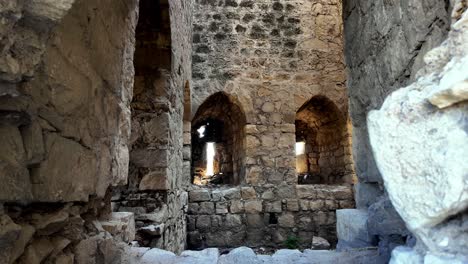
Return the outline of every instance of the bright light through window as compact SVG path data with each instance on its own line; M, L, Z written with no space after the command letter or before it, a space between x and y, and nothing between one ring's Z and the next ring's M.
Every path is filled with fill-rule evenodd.
M207 146L206 155L207 153L207 164L206 175L209 176L213 176L214 174L214 166L215 148L215 143L211 142L208 142L206 146Z
M295 150L296 156L302 155L305 154L305 142L296 142L295 146Z
M205 136L204 134L206 130L206 126L204 125L205 126L201 126L197 131L199 134L199 138L203 138Z

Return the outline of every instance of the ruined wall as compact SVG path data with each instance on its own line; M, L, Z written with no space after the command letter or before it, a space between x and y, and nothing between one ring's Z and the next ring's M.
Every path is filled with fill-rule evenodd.
M421 68L424 54L429 50L441 43L446 36L449 25L449 1L426 0L422 1L344 1L345 53L348 70L348 86L350 98L350 110L353 126L353 148L356 173L359 179L359 183L356 188L356 201L359 208L369 208L369 226L370 234L379 236L381 253L388 255L390 250L396 245L406 242L404 238L408 234L403 223L384 194L381 177L375 164L369 143L366 118L369 111L380 107L385 97L397 88L404 86L416 78L417 70Z
M328 240L332 245L336 244L335 227L336 218L335 213L336 209L350 208L354 207L352 187L345 186L303 185L294 187L298 197L281 199L277 197L288 197L286 193L273 192L271 187L234 187L195 189L189 192L188 229L188 247L194 249L212 247L230 248L240 246L274 248L284 248L286 239L294 237L298 238L300 248L310 248L313 236L319 236Z
M263 197L275 193L274 202L280 204L287 199L298 199L296 189L298 182L295 151L296 135L295 121L297 111L308 101L315 96L320 95L326 97L335 105L342 119L347 121L347 99L343 58L342 23L341 16L342 10L341 1L266 1L232 0L221 1L201 0L195 2L193 29L193 71L192 116L208 97L217 92L225 92L234 104L238 105L246 117L244 152L245 173L239 176L241 185L256 187L258 203L263 204ZM266 238L264 242L268 246L281 245L288 236L284 233L273 242L273 237ZM350 140L338 145L343 151L342 156L351 161ZM315 223L311 220L318 230L322 227L329 232L326 236L333 240L334 232L326 226L334 223ZM247 221L243 222L246 231L264 224L260 220L255 223ZM246 244L258 245L255 235L242 237ZM293 227L284 227L292 236L300 234ZM301 233L305 242L311 238L312 232ZM345 177L352 178L353 171L351 167L346 172ZM344 139L349 137L349 131L345 131ZM256 218L262 219L266 214L262 214ZM312 220L314 212L308 212ZM299 219L290 220L296 224Z
M182 251L185 247L186 232L185 213L187 202L187 194L183 188L189 184L188 174L183 174L183 122L185 95L190 96L186 91L186 83L191 81L191 12L192 6L190 1L149 1L141 0L140 5L141 12L136 32L135 73L135 86L132 104L132 137L131 135L129 181L127 186L115 190L113 197L113 211L134 212L137 231L137 240L141 245L162 248L176 252Z
M102 245L101 253L111 258L118 257L105 250L111 250L112 239L95 220L110 217L110 205L106 193L111 185L126 183L128 160L127 143L130 132L130 113L129 106L132 92L133 72L134 31L138 12L135 1L98 1L79 0L74 3L70 1L8 1L0 6L3 24L1 29L3 49L1 59L8 61L2 67L0 97L0 179L2 183L0 189L0 263L10 263L19 258L19 263L40 263L46 261L68 261L74 258L78 264L97 256L98 245ZM91 254L83 259L84 252ZM82 242L89 246L84 248Z

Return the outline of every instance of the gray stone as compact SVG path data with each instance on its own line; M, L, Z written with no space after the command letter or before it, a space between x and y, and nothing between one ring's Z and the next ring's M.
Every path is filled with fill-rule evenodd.
M110 214L110 219L107 221L101 221L101 224L104 230L105 230L114 236L114 237L119 239L124 242L132 242L135 238L135 221L133 213L125 212L114 212Z
M244 203L244 208L246 213L254 214L257 213L262 212L262 201L253 200L249 200Z
M214 264L218 263L219 254L219 250L216 248L210 248L200 251L186 251L182 252L180 256L177 257L176 262L176 263L181 264Z
M405 236L409 234L404 222L395 210L393 206L388 198L384 198L375 203L369 207L368 214L368 219L367 226L368 224L369 233L373 235L403 235Z
M281 213L282 211L282 202L280 201L276 201L272 202L265 202L264 211L270 213Z
M330 249L331 245L330 244L327 240L321 237L313 236L312 240L312 244L311 248L315 250L326 250Z
M337 250L343 250L349 248L359 248L375 246L376 244L376 239L369 232L367 228L368 215L366 210L349 209L336 210L337 224L337 231L338 241Z
M223 197L225 197L225 199L230 200L241 199L241 194L239 189L237 188L229 188L231 189L223 190L222 193L223 193Z
M232 250L226 255L221 255L219 259L218 264L237 264L241 263L258 264L262 263L257 257L253 250L249 248L245 247L241 247Z
M150 236L160 236L163 234L165 225L164 224L161 224L157 225L151 225L140 228L137 230L139 231Z
M383 191L379 189L379 184L375 183L359 183L355 185L355 190L356 204L357 208L362 209L368 208L371 205L377 201L382 194L383 196Z
M208 190L194 190L189 192L189 198L190 202L196 202L205 201L209 201L210 199L210 194Z
M154 248L145 253L141 259L139 264L165 264L174 263L177 257L174 253L160 249Z

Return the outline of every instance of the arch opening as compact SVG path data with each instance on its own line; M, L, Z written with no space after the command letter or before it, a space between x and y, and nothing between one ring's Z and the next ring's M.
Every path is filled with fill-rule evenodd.
M244 161L245 157L244 148L245 133L244 130L246 122L244 113L238 105L232 102L226 94L220 92L211 96L201 105L192 121L191 139L192 151L191 155L192 159L191 165L192 177L192 183L198 185L229 184L240 184L243 178L244 173Z
M348 148L349 148L349 134L347 130L345 119L334 103L324 96L315 96L301 107L296 114L295 124L296 128L296 172L299 184L340 184L349 182L349 176L353 174L348 159L350 159Z

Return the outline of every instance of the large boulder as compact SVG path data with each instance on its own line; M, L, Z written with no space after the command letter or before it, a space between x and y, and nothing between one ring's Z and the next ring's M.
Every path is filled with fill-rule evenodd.
M468 111L468 13L462 1L455 1L452 29L447 40L438 48L434 49L425 56L426 67L419 72L420 77L414 84L393 93L388 97L380 110L371 112L368 117L368 123L371 142L376 160L392 204L422 245L432 254L449 255L468 255L468 235L465 225L461 224L466 217L466 210L468 206L468 164L466 160L468 153L467 117ZM404 252L396 252L401 255L408 255Z

